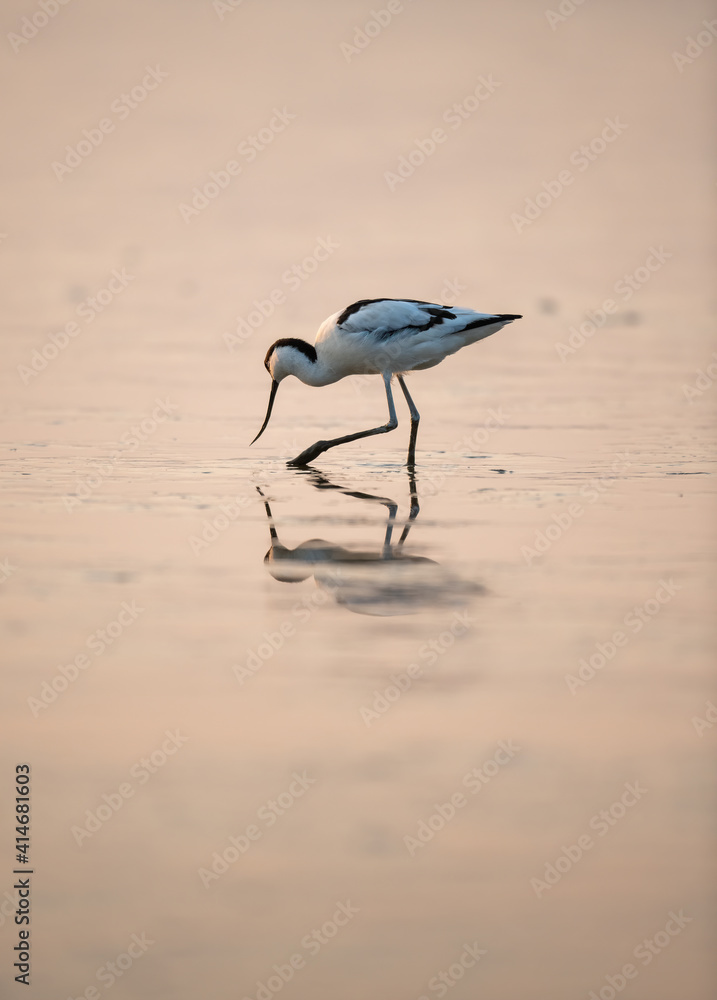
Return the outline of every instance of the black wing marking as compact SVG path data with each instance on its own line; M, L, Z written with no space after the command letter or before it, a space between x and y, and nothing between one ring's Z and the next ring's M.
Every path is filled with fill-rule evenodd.
M458 332L463 332L463 331L481 327L482 326L494 324L498 322L508 322L513 320L522 318L522 315L504 314L497 314L486 318L482 318L469 323Z
M437 307L434 303L427 302L422 300L408 299L398 299L387 297L382 298L358 300L346 308L339 316L337 321L337 325L342 325L346 320L359 311L365 306L377 303L394 301L397 302L409 302L416 305L429 307L427 311L435 313L438 308L444 312L443 318L455 318L446 306Z
M424 305L430 306L422 311L431 317L423 324L411 324L396 328L385 330L378 335L378 339L385 340L405 331L416 332L422 332L442 323L446 320L452 320L456 319L455 314L448 309L443 307L433 307L429 304ZM425 303L416 303L422 305Z

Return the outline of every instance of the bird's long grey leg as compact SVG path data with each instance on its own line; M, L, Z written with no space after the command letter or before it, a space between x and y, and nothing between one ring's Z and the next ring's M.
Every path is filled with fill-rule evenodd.
M367 437L388 432L396 428L398 424L391 388L391 373L383 373L383 377L386 391L389 413L389 419L387 423L378 427L326 441L319 441L305 450L298 456L289 462L289 466L304 466L316 459L319 455L333 447Z
M400 373L397 377L402 390L408 405L411 417L411 428L407 462L409 468L415 467L415 449L420 415L410 394L402 376Z

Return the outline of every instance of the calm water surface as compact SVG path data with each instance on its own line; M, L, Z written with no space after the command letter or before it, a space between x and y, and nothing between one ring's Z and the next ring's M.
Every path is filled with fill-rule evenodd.
M6 780L19 760L32 764L33 979L24 996L253 1000L417 1000L422 997L563 1000L622 992L633 1000L706 1000L712 989L713 690L714 388L684 393L710 363L702 122L708 54L681 76L669 57L705 15L700 5L637 5L630 13L584 7L552 33L541 5L520 2L502 16L457 3L448 18L417 3L349 64L338 48L369 15L359 4L279 6L282 19L250 3L220 18L210 5L107 5L103 14L70 6L8 65L22 105L7 112L18 201L9 207L4 253L9 292L3 376L2 547L11 570L0 585L5 666L0 728ZM404 466L408 415L394 433L327 452L310 470L287 469L286 461L316 439L376 425L386 408L380 379L350 379L320 390L285 381L269 429L250 451L270 388L261 358L277 336L311 336L324 316L360 296L389 294L438 299L447 280L459 282L461 305L524 313L525 319L409 382L422 417L415 479ZM188 224L176 206L284 103L298 116L239 184ZM382 174L488 71L505 85L400 191L390 191ZM171 76L74 174L58 182L49 165L151 64L165 65ZM518 234L509 217L619 112L631 128L530 230ZM121 267L137 277L36 376L19 371ZM557 348L657 246L673 255L563 359ZM12 997L12 820L3 812L2 979ZM281 275L330 233L341 248L293 293ZM224 337L278 286L287 299L232 352ZM442 78L413 58L430 47ZM27 12L15 3L7 31Z

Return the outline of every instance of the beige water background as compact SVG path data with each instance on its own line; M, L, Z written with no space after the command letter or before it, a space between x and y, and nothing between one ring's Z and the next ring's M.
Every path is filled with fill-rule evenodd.
M40 7L9 0L1 11L5 194L0 221L4 305L2 391L2 775L1 996L239 1000L277 994L284 1000L474 1000L609 999L627 963L636 971L618 992L630 1000L701 1000L713 995L714 869L714 547L712 274L714 62L705 2L587 2L551 25L543 3L405 2L361 50L344 48L375 17L368 3L71 1L24 43L10 39ZM322 318L358 298L384 295L443 300L525 318L409 383L422 415L417 480L420 510L402 547L385 559L386 498L397 502L395 546L410 508L404 400L398 431L321 456L318 476L286 469L285 460L316 439L376 425L386 412L380 380L350 379L320 390L284 382L269 430L250 451L269 394L262 356L278 336L312 336ZM32 765L32 986L13 983L12 775L18 761ZM234 157L242 171L195 216L179 209ZM115 126L72 171L52 168L104 118ZM527 225L514 217L565 169L573 180ZM401 182L387 176L438 127L446 138ZM251 824L257 839L216 878L201 877ZM536 881L585 835L592 845L548 888ZM417 847L419 826L458 793L456 815ZM90 322L86 300L108 286L114 268L126 284ZM133 935L152 941L113 982L106 965L126 952ZM282 546L303 553L264 565L270 537L264 494ZM241 340L240 322L279 289L274 311ZM272 138L251 162L236 147L274 121ZM126 111L114 102L145 80L150 66L161 79ZM600 138L609 118L619 130L582 169L580 147ZM582 322L591 335L571 353L558 348ZM285 984L272 978L295 954L305 962ZM467 943L485 952L471 969L457 965ZM347 901L358 911L337 931L331 916ZM603 326L586 319L609 298L616 304ZM583 658L599 664L607 656L586 682L574 681ZM664 932L671 911L686 918L679 933ZM78 834L102 805L106 821Z

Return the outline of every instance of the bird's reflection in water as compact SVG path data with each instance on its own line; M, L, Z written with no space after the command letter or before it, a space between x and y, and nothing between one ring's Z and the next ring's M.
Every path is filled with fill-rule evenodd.
M399 504L391 499L335 485L316 470L304 469L296 471L318 490L335 490L349 497L386 506L388 513L382 545L368 549L351 549L313 537L292 549L281 544L269 503L261 489L256 487L263 499L269 525L271 546L265 557L265 563L273 578L282 583L298 583L313 577L317 585L339 605L355 613L378 616L393 616L413 614L433 608L461 606L469 596L485 593L483 586L462 580L434 560L406 552L405 542L420 511L415 476L412 470L408 469L410 504L410 511L398 541L393 541Z

